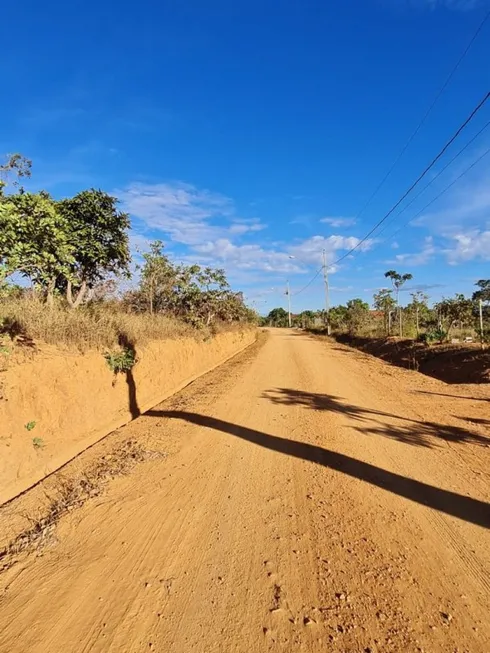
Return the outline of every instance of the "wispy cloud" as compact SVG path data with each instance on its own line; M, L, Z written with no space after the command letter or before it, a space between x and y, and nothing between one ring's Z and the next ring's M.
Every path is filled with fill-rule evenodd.
M319 222L327 224L335 228L343 228L355 225L356 223L356 218L352 217L340 217L342 216L334 217L336 216L328 217L321 218Z
M395 260L389 262L402 263L411 266L418 266L427 264L434 256L437 250L434 244L433 236L427 236L424 240L422 248L419 252L411 253L404 253L396 255Z
M299 260L314 264L321 263L323 249L326 253L327 263L331 265L336 258L339 251L347 251L357 246L361 242L359 238L352 236L333 235L326 237L317 235L293 245L290 249L291 253ZM359 251L368 251L372 246L374 241L368 239L359 247Z
M132 242L145 242L148 237L159 238L179 246L179 254L183 261L191 260L206 264L223 266L230 270L262 271L270 273L300 274L308 272L322 260L322 249L326 252L327 263L332 264L339 252L348 250L359 244L359 239L353 236L333 235L326 237L318 235L304 240L266 244L257 240L257 235L267 227L258 217L244 218L240 216L233 201L222 194L201 189L183 182L153 184L145 183L133 183L124 189L115 191L121 202L121 207L136 220L137 232ZM367 251L373 242L368 240L360 246L360 251Z
M139 219L147 228L157 230L169 236L171 240L187 245L198 245L206 241L224 237L232 226L241 233L257 230L260 221L248 223L237 216L231 199L221 194L199 189L192 185L181 182L154 184L134 183L125 189L115 191L121 202L123 209Z
M225 237L217 240L194 246L193 250L199 254L205 260L212 263L224 264L236 268L248 270L261 270L269 272L300 273L305 271L301 264L293 260L286 252L282 252L272 249L267 249L257 244L236 245Z
M451 239L451 245L444 250L449 264L456 264L466 262L473 260L490 261L490 229L486 230L473 229L468 231L454 234Z

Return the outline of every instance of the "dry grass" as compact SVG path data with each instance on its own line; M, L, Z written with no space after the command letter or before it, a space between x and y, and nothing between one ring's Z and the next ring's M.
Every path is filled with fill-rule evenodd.
M160 315L136 314L128 314L119 309L117 304L88 306L75 311L56 306L50 309L35 298L0 302L0 334L7 334L20 342L39 341L49 344L77 349L81 351L114 347L121 343L121 337L124 341L142 345L151 340L193 337L200 339L210 337L213 333L208 329L198 330L182 321ZM222 327L212 329L214 333Z

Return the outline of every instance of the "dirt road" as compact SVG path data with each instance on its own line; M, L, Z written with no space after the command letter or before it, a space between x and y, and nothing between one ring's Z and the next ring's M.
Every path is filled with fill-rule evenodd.
M270 651L489 653L490 633L487 621L490 606L489 483L490 393L487 388L451 386L386 364L335 343L327 343L293 331L271 331L263 341L115 434L114 438L133 438L169 455L136 465L130 474L114 479L103 493L66 515L57 526L55 538L39 555L26 555L0 576L0 652L73 653L161 651L167 653L250 653ZM95 447L87 456L101 455Z

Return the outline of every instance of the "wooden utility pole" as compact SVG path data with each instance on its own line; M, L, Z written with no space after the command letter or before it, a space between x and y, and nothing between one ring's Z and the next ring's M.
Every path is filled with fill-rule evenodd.
M288 297L288 323L290 329L292 326L291 305L291 298L289 280L287 282L287 288L286 293Z
M325 289L325 322L327 329L327 335L331 335L331 330L329 314L330 307L329 292L329 287L328 274L326 260L326 250L324 249L322 250L323 260L323 273Z
M481 349L483 350L485 347L484 342L483 321L483 302L481 298L479 301L479 313L480 331Z

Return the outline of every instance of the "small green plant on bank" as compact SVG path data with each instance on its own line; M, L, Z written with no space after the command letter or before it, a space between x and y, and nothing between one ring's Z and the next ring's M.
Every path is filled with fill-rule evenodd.
M41 449L45 446L44 443L43 439L38 437L34 437L32 440L33 447L36 449Z
M107 352L104 356L109 367L115 374L129 371L134 365L136 361L134 351L128 348L122 349L124 350Z
M25 423L25 427L28 432L32 431L35 427L36 426L36 422L34 421L29 421L26 425Z
M442 343L447 339L448 335L447 331L440 329L434 329L420 334L417 339L419 341L427 344Z

